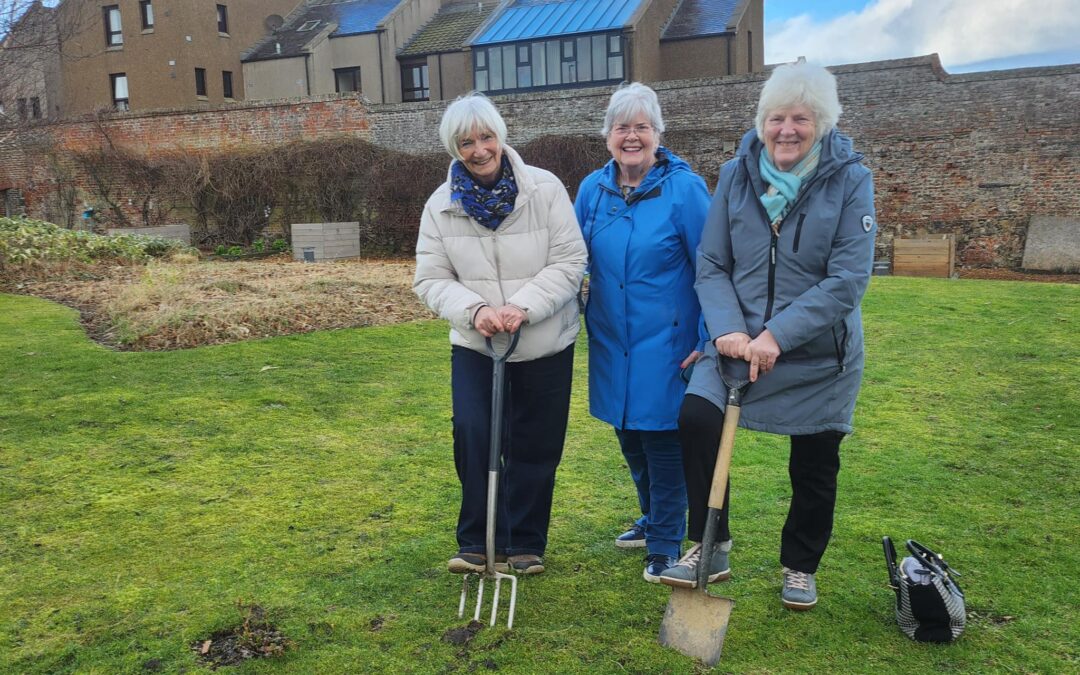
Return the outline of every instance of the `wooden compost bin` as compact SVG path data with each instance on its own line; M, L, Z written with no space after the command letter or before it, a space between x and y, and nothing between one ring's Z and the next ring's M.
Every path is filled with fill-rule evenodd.
M894 239L893 245L892 274L902 276L943 277L953 277L955 265L955 238L953 234L942 234L940 235L928 235L906 239Z

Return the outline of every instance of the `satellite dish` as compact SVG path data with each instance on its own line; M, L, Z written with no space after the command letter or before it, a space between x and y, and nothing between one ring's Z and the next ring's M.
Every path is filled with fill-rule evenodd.
M276 14L271 14L264 19L264 24L267 29L271 31L276 31L283 25L284 21L283 16Z

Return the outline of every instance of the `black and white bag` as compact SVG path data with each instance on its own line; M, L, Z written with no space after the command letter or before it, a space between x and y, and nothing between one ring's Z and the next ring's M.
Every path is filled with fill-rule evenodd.
M960 636L964 629L966 617L964 594L953 578L959 575L938 555L926 547L913 540L907 540L906 546L911 555L905 558L897 565L895 548L887 535L882 541L891 586L896 594L896 618L901 630L911 639L924 642L951 642Z

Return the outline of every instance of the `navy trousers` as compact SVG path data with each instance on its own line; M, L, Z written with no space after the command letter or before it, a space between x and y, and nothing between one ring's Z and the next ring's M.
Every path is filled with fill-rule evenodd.
M636 487L642 515L636 523L645 528L647 553L679 557L681 543L685 535L687 500L680 442L676 431L647 431L614 429Z
M837 486L837 476L840 468L839 447L844 433L828 431L816 434L791 436L788 472L792 488L792 496L781 538L780 560L782 565L801 572L815 573L831 537ZM685 397L680 413L679 428L689 504L689 539L701 542L708 510L707 504L725 414L708 400L691 394ZM730 480L723 507L719 513L717 541L730 540L729 520Z
M496 550L507 555L531 554L543 555L546 548L556 470L561 458L566 433L572 377L574 348L572 344L563 351L551 356L529 361L506 363L506 374L501 468L496 517ZM451 356L454 451L455 464L462 489L462 498L457 527L457 540L461 552L484 553L485 545L493 361L488 355L454 345Z

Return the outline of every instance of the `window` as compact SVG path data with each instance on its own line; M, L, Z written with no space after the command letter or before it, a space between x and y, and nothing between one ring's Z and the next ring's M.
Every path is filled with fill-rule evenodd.
M620 35L610 35L608 39L608 80L620 80L624 77L623 72L623 43Z
M402 63L402 101L427 101L430 97L428 74L428 67L426 59Z
M361 92L360 67L351 67L347 68L334 69L335 79L335 91L339 93L350 92Z
M478 90L492 92L531 89L547 89L577 84L609 83L622 81L624 74L623 37L615 32L523 43L473 48L474 87Z
M195 68L195 87L197 96L207 96L206 79L206 70L203 68Z
M216 6L217 10L218 33L229 33L228 24L228 11L225 5L219 4Z
M32 118L36 119L40 119L42 115L41 110L40 101L38 97L33 97L30 99L31 109L31 114Z
M142 27L145 30L154 28L154 18L152 2L151 0L141 0L139 4L141 13Z
M130 109L129 102L128 85L126 73L115 73L110 75L110 87L114 109L121 111L125 111Z
M106 46L119 46L123 44L121 16L118 4L103 7L103 17L105 30Z
M322 20L310 20L304 22L301 26L297 28L297 32L307 32L312 30L320 24Z
M28 119L28 100L25 98L17 98L17 108L18 116L20 120L24 120Z
M753 65L753 51L754 47L753 40L753 32L748 30L747 33L747 72L751 74L754 70Z
M224 98L229 99L234 98L233 85L233 73L230 71L222 71L223 92Z

